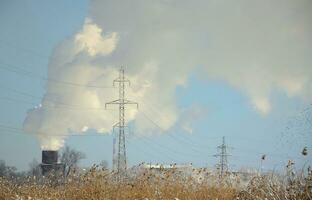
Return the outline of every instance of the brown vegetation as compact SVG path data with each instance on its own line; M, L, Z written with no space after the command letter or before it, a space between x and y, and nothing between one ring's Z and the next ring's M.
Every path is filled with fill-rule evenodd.
M126 178L121 181L116 181L116 175L104 169L100 169L93 167L85 173L81 174L75 172L71 173L63 183L55 182L55 177L51 177L43 179L32 177L25 179L8 181L10 180L4 178L0 178L0 199L56 199L89 199L103 199L108 200L113 199L124 200L133 199L144 200L159 199L188 200L196 199L200 200L205 199L221 200L244 199L248 200L257 199L292 199L305 200L312 199L312 178L311 171L303 173L299 176L293 177L290 181L289 177L281 178L273 175L257 176L251 179L247 187L239 190L236 183L231 183L227 181L213 180L209 180L212 178L205 178L201 180L195 179L190 176L181 175L181 173L174 169L168 170L156 171L148 169L141 170L136 176Z

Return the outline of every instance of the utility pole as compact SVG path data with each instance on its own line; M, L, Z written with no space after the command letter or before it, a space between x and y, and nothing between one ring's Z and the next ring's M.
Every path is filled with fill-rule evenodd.
M129 104L133 104L137 106L138 109L138 103L125 99L125 83L128 83L130 86L130 81L126 79L125 80L124 70L122 66L119 71L119 77L113 81L113 83L114 87L116 83L118 83L119 89L119 98L116 100L110 102L106 102L105 107L106 109L107 105L118 105L119 107L119 122L114 125L112 129L118 128L119 130L117 138L118 147L117 150L117 157L116 159L115 151L115 147L116 139L114 139L113 144L113 170L117 170L117 172L119 175L126 172L127 166L126 150L125 139L125 129L126 125L125 118L125 105Z
M220 175L222 178L227 171L228 173L228 156L230 156L231 155L227 153L227 148L228 148L225 142L225 138L224 135L222 139L222 143L221 145L217 147L219 152L219 153L214 156L216 157L220 157L219 164L218 162L217 166L218 167L220 171Z

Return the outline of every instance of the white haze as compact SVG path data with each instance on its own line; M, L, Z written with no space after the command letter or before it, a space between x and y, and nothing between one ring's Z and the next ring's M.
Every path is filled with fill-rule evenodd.
M284 92L289 98L298 97L303 101L310 102L312 98L312 59L312 22L312 3L308 0L265 0L261 1L247 0L224 1L220 0L202 1L173 0L147 1L140 0L124 1L118 0L110 1L92 0L89 13L84 25L78 33L58 45L49 63L49 79L86 85L110 86L118 74L119 65L126 66L126 74L133 84L128 90L129 98L140 103L140 112L132 108L127 115L128 120L135 120L136 128L135 132L142 133L152 132L156 129L155 125L147 121L144 112L153 109L157 122L165 131L177 124L185 123L188 131L192 132L189 123L180 114L176 106L175 90L177 86L185 86L191 73L202 72L201 77L225 81L244 93L250 99L250 103L260 115L266 115L274 110L271 100L271 94L276 91ZM94 129L100 133L109 133L117 118L116 111L103 109L106 102L116 99L118 95L116 89L72 86L49 81L41 107L30 110L23 126L27 132L37 134L44 149L57 149L62 146L67 135L81 133L89 129Z

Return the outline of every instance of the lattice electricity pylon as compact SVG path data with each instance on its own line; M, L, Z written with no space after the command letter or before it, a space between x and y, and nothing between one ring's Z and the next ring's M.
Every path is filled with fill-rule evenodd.
M220 172L220 176L223 177L225 173L227 173L229 169L228 160L228 156L232 156L231 155L227 153L227 148L228 148L226 144L225 143L225 137L223 136L222 140L222 144L216 148L218 148L219 149L219 153L213 156L218 157L220 157L220 160L218 164L216 165Z
M125 105L129 104L133 104L137 106L138 109L138 103L125 99L125 83L128 83L130 86L130 81L126 79L125 78L124 73L124 69L121 67L119 71L119 77L113 81L113 85L115 86L115 82L119 84L119 99L109 102L105 104L105 108L109 105L119 105L119 122L114 125L113 128L114 129L117 127L119 130L117 139L118 141L117 157L115 160L115 155L113 155L113 164L117 165L118 166L113 166L114 171L116 169L118 174L126 172L127 166L126 148L125 143L125 129L126 125L125 120Z

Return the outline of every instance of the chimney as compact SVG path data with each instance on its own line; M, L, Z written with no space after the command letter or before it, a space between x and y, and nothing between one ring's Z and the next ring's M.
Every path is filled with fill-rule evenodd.
M42 151L42 163L45 164L56 164L58 160L58 152L56 151L55 151L46 150Z
M65 166L60 163L58 163L58 151L48 150L43 150L42 153L42 162L41 167L42 171L42 175L47 175L52 172L54 173L58 173L63 171L64 167Z

